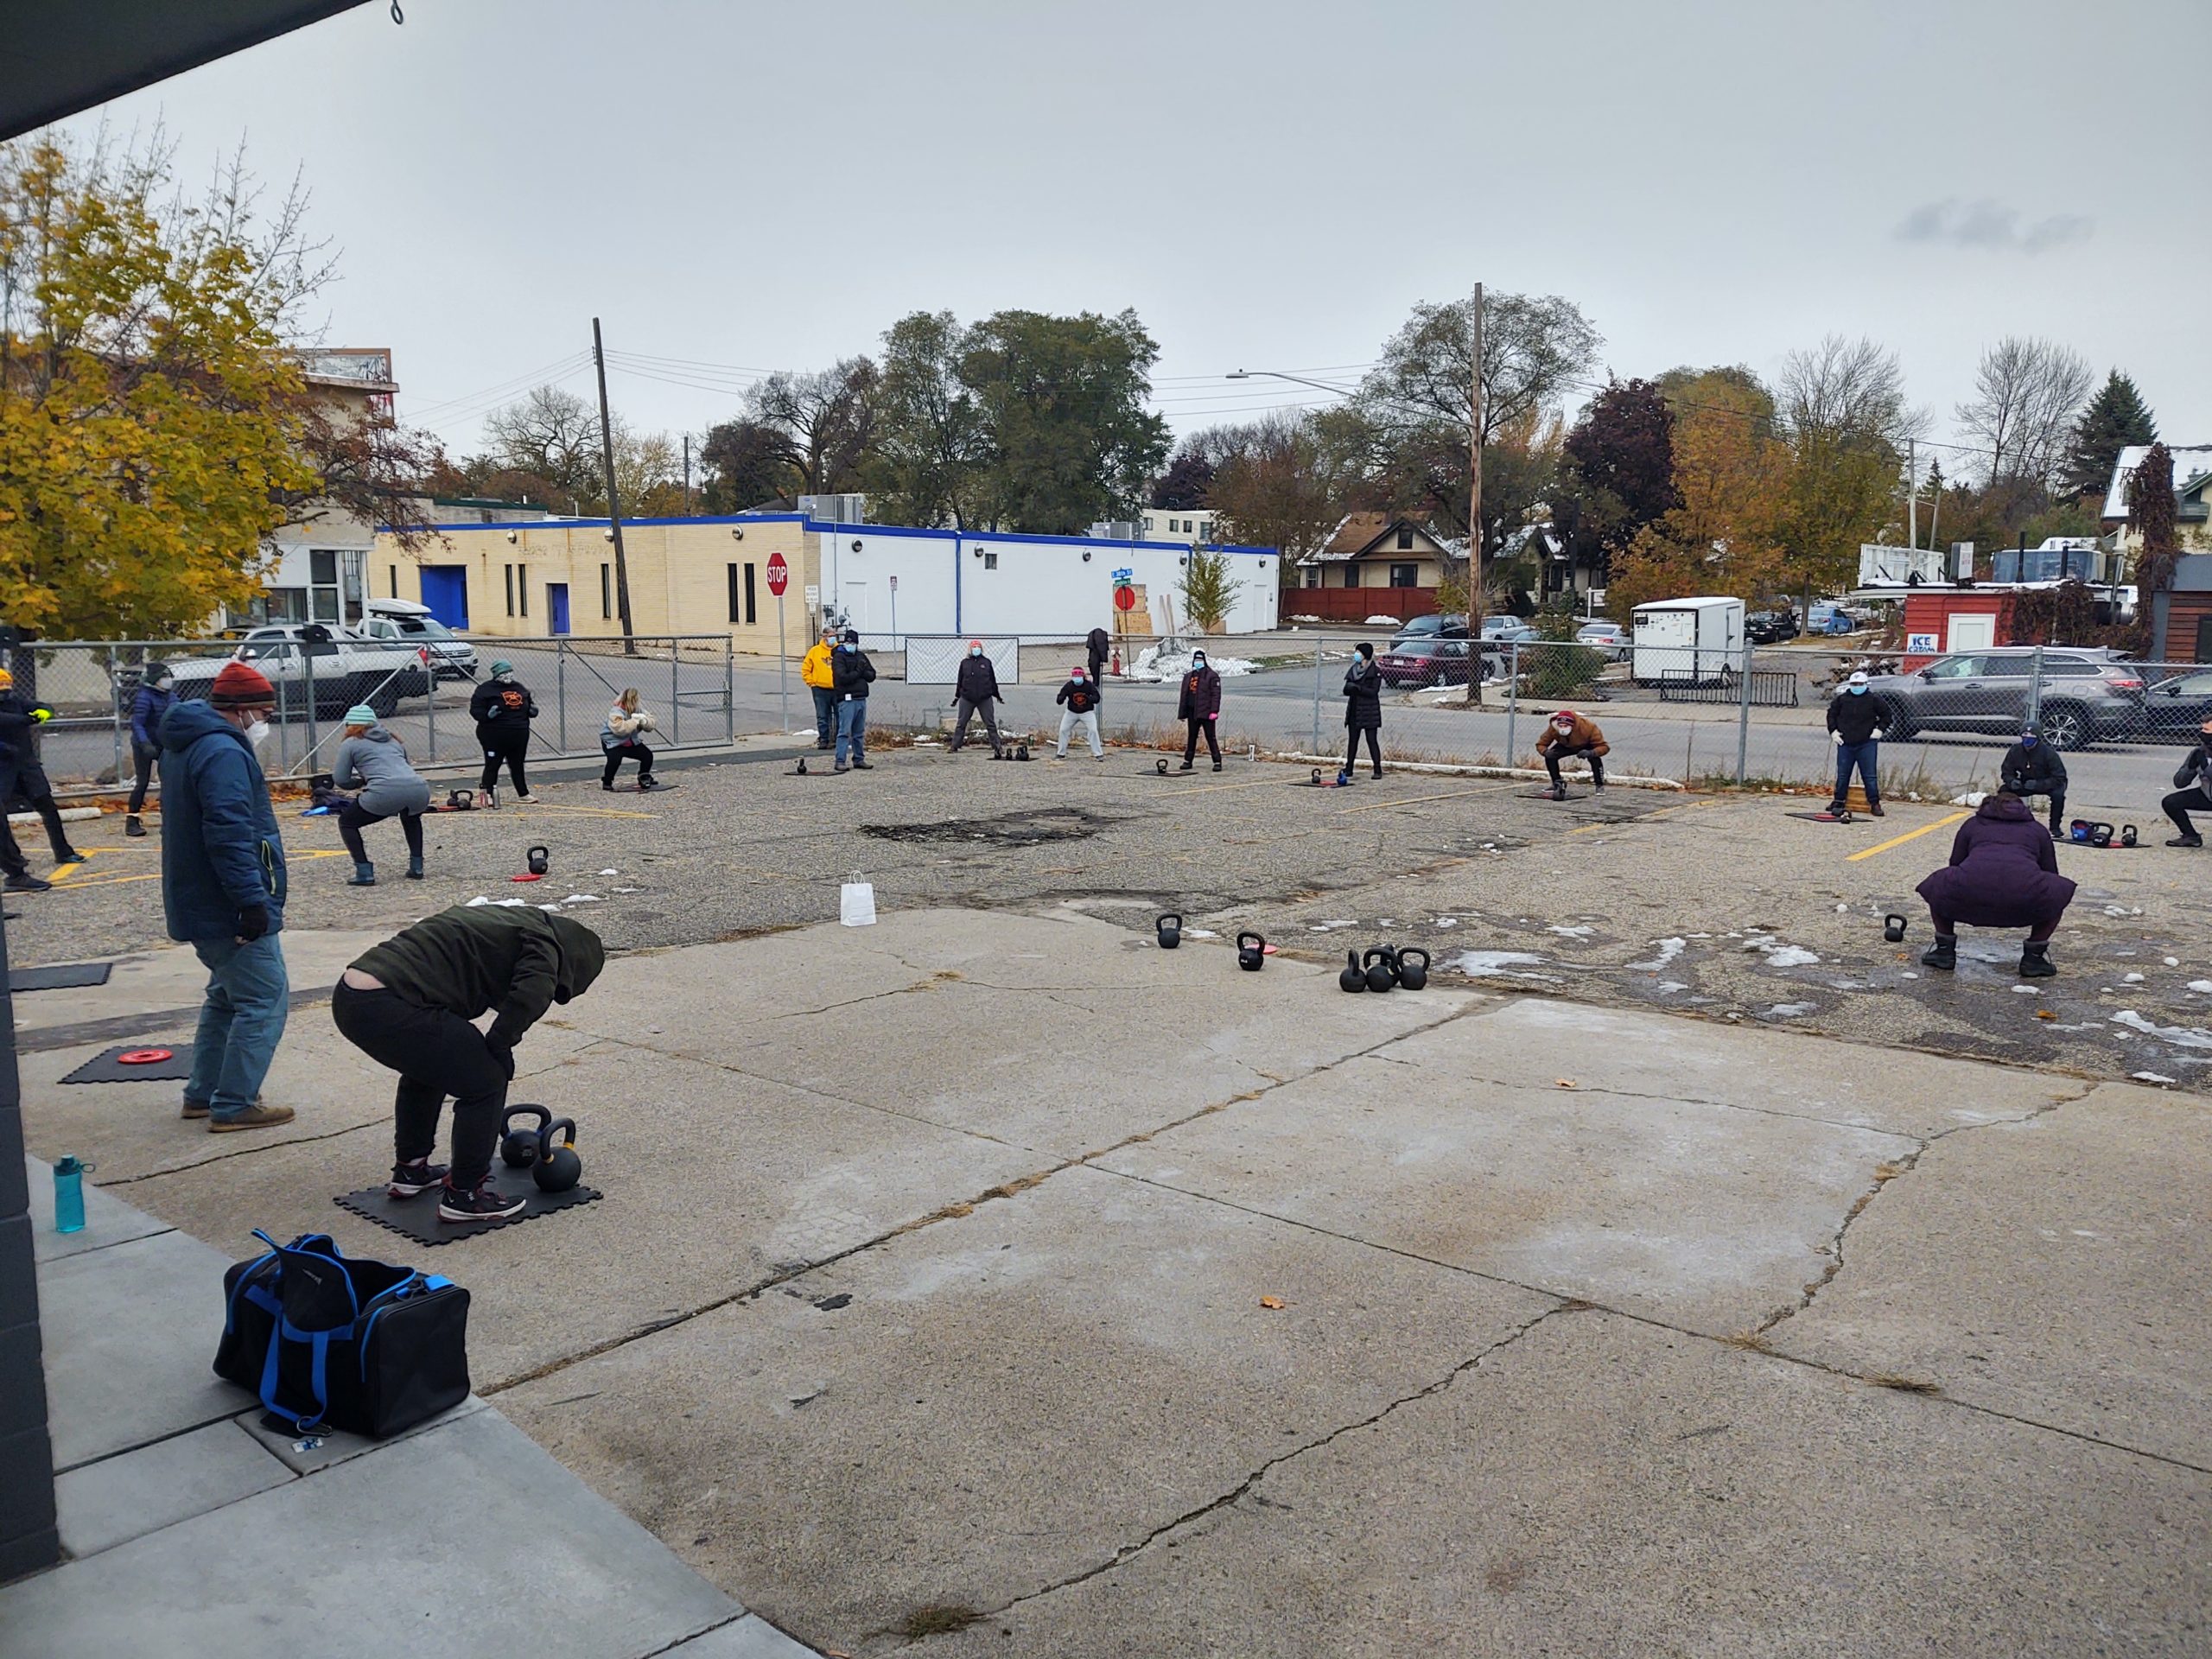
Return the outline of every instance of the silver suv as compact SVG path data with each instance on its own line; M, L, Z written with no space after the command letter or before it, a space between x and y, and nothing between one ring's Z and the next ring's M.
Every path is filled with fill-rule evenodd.
M1897 740L1923 730L2016 734L2029 718L2038 652L2034 647L2004 647L1952 654L1935 659L1916 671L1872 677L1867 695L1881 703L1885 735ZM2098 741L2141 736L2145 728L2145 682L2139 665L2105 647L2044 648L2037 718L2044 738L2059 750L2079 749Z

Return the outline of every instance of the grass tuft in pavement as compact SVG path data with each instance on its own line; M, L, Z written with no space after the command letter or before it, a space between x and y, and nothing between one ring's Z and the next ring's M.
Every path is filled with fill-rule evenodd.
M956 1633L979 1621L984 1616L978 1611L963 1605L928 1604L911 1611L895 1628L897 1633L909 1640L919 1640L931 1636Z

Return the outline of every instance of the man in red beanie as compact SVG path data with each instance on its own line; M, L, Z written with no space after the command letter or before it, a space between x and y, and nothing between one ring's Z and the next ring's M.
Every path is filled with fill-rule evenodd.
M286 1024L289 988L278 939L287 887L283 849L256 747L267 737L276 696L266 676L245 663L232 662L216 674L207 700L178 701L163 715L160 728L164 819L162 851L164 908L170 937L190 944L211 974L194 1040L192 1072L184 1087L182 1117L205 1120L213 1134L270 1127L292 1120L291 1107L262 1105L259 1094Z

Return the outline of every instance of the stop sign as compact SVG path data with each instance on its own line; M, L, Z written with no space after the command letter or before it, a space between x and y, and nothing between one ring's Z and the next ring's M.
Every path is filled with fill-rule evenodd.
M789 580L789 571L787 563L781 553L772 553L766 563L766 582L772 594L780 598L787 589Z
M1133 588L1123 586L1116 588L1114 595L1114 602L1116 607L1125 613L1135 608L1136 599Z

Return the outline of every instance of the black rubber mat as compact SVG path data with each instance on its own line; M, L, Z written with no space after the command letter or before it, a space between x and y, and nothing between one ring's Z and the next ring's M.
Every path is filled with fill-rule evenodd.
M1809 812L1796 811L1784 814L1794 818L1819 823L1837 823L1858 822L1857 816L1841 817L1826 812Z
M63 1084L123 1083L187 1079L190 1076L193 1061L193 1046L188 1043L172 1044L147 1042L130 1044L105 1051L59 1080ZM149 1064L126 1065L120 1063L120 1055L164 1047L170 1051L170 1058Z
M525 1171L514 1171L495 1165L493 1185L505 1196L524 1195L529 1202L513 1217L490 1222L453 1223L442 1220L437 1214L437 1195L434 1189L409 1198L394 1199L382 1185L338 1196L334 1202L354 1214L428 1246L438 1246L556 1213L600 1199L604 1195L598 1190L582 1185L556 1194L540 1192Z
M1547 787L1526 792L1526 798L1547 800L1553 800L1556 798L1550 789ZM1564 796L1567 801L1580 800L1586 798L1584 792L1570 791Z
M6 978L9 991L15 992L93 987L106 983L113 965L106 961L10 969Z

